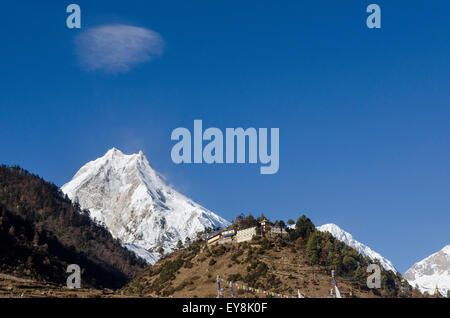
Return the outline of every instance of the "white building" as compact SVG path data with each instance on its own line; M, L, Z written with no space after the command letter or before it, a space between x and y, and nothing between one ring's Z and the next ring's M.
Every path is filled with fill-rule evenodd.
M211 238L207 241L208 245L213 245L218 243L221 236L219 235L217 235Z
M223 231L221 234L222 238L229 237L231 237L235 235L235 233L234 228L233 230Z
M250 241L256 234L256 227L252 227L243 230L237 231L236 236L236 242L239 243L247 241Z

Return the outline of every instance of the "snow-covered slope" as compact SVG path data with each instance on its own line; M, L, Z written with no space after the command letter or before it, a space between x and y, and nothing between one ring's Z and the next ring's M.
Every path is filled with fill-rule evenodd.
M166 253L171 251L180 239L184 242L187 236L192 239L196 237L196 233L208 227L226 227L229 222L199 205L175 190L152 168L143 153L127 155L118 150L113 148L102 157L83 166L76 174L71 181L62 187L62 191L67 194L72 201L80 204L81 208L89 210L91 217L108 228L114 237L120 239L123 244L150 263L155 263L159 257L158 250L162 246Z
M321 226L317 227L318 230L322 232L329 232L337 239L341 241L347 245L354 248L361 254L368 257L373 260L378 259L383 268L389 271L397 272L393 264L387 259L367 246L354 239L351 234L343 230L338 226L334 224L326 224Z
M426 291L430 294L434 294L437 285L440 293L446 296L449 289L450 291L450 245L447 245L441 250L435 253L415 264L405 272L404 277L410 284L414 288L417 284L422 292Z

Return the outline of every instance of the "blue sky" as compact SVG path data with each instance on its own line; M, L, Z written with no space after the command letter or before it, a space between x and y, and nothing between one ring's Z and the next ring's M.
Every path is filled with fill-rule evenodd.
M7 1L3 3L0 33L2 39L0 93L0 162L12 165L17 164L59 185L66 183L84 163L101 156L113 146L127 153L143 150L153 167L168 178L178 189L213 211L230 220L240 213L264 214L273 219L295 219L305 212L317 225L334 222L388 258L403 272L415 262L449 244L450 208L450 21L450 4L447 0L415 1L169 1L76 1L82 8L82 30L67 29L65 25L67 3L42 1ZM280 171L274 175L260 175L258 165L174 165L171 160L171 131L178 126L192 129L194 119L202 119L204 127L280 127ZM126 56L114 56L100 44L89 41L112 25L126 25L133 29L111 31L118 45L129 36L137 37L139 45L120 52ZM365 26L366 8L369 3L378 3L382 11L382 29L370 30ZM91 56L98 53L90 65L86 56ZM94 64L101 59L108 65Z

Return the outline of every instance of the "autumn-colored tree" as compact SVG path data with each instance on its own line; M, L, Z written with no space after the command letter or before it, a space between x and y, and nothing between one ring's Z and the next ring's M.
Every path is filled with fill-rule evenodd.
M34 246L38 246L39 244L40 236L39 238L39 234L37 231L34 233L33 242Z

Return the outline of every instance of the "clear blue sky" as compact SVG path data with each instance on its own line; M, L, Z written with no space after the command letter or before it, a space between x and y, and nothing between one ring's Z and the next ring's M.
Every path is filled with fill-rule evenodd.
M152 165L180 190L209 209L230 220L240 213L264 214L273 219L296 218L305 212L317 225L334 222L388 258L403 272L415 262L450 243L450 2L446 0L351 1L76 1L82 8L82 30L66 29L66 2L57 1L2 1L1 37L0 124L0 162L12 165L17 164L59 185L66 183L84 163L101 156L113 146L129 153L142 149ZM176 165L171 162L171 131L178 126L192 128L194 119L202 119L205 127L280 127L280 171L275 175L260 175L258 165ZM96 27L114 24L131 25L158 32L165 44L164 52L151 61L132 66L128 71L114 72L87 69L81 62L77 38ZM380 4L382 12L382 30L370 30L365 26L366 6L371 3Z

